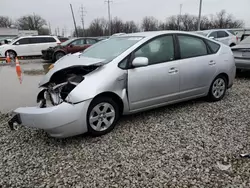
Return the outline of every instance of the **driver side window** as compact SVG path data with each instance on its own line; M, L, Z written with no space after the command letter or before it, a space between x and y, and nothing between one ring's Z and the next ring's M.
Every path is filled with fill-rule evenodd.
M85 45L84 39L80 39L76 40L74 42L70 43L75 46L81 46Z
M156 38L144 45L134 53L134 57L144 57L148 58L150 64L148 65L161 63L174 60L175 55L174 54L174 46L173 39L172 35L167 35L169 36L164 36Z

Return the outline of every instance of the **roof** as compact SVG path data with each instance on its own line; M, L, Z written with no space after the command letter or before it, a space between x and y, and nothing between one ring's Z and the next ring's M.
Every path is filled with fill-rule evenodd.
M165 34L179 33L180 34L192 34L189 32L174 30L165 30L163 31L151 31L141 32L135 33L125 34L117 37L131 36L132 38L132 36L135 37L152 37Z

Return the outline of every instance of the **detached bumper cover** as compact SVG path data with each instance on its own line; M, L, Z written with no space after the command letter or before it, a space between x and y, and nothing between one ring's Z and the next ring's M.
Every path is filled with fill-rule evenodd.
M13 112L17 113L21 123L26 126L45 130L50 136L55 137L61 138L73 136L85 133L87 130L86 118L87 110L91 100L76 104L62 103L60 105L46 108L30 107L18 108Z

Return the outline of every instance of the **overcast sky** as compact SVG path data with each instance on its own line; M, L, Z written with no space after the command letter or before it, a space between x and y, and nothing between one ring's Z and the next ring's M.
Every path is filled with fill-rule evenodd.
M73 23L69 5L71 2L75 13L77 25L81 25L80 18L80 7L82 3L87 12L85 18L86 27L92 19L99 17L108 17L107 8L107 4L102 0L0 0L0 15L8 16L15 19L23 15L35 13L40 15L48 21L50 22L52 29L58 27L62 28L66 27L68 32L72 31L73 27ZM183 14L187 13L191 14L198 15L199 0L113 0L111 7L111 11L112 17L118 16L124 20L133 20L138 23L145 16L153 16L160 20L165 20L166 17L173 15L179 14L180 4L183 4L182 11ZM202 15L214 14L225 8L228 13L232 13L237 19L245 20L246 26L250 27L250 0L203 0L203 4Z

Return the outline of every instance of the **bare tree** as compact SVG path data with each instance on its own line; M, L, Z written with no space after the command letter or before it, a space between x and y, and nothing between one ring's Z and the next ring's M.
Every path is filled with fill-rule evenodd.
M116 17L113 19L112 18L111 29L111 33L118 33L125 32L124 29L124 24L122 20Z
M0 16L0 27L6 27L4 28L11 27L12 23L13 24L12 20L8 17L6 16Z
M166 24L166 28L170 30L178 30L178 20L177 16L172 16L168 18Z
M220 12L216 14L216 16L213 20L213 28L237 28L242 27L244 26L244 22L239 20L235 20L233 16L231 14L227 14L225 10L224 10L220 11Z
M146 17L142 20L142 23L141 27L143 31L153 31L158 30L158 20L156 18L152 17Z
M124 23L124 28L123 32L127 33L131 33L138 32L139 31L139 27L136 25L134 21L128 21Z
M46 21L41 16L37 15L33 14L35 15L29 15L23 16L17 20L17 25L19 29L26 30L37 30L40 35L40 33L41 29L46 25Z

